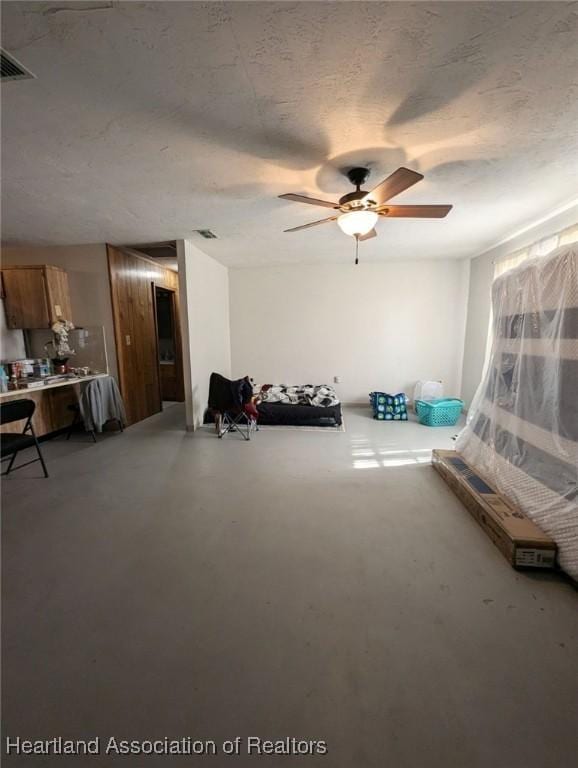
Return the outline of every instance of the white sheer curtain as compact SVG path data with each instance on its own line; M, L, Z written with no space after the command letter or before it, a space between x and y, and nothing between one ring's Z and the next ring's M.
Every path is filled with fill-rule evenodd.
M495 320L491 352L485 375L472 402L466 426L457 438L455 448L484 478L555 540L558 545L560 565L574 578L578 578L578 500L576 496L578 457L574 404L576 347L570 331L572 312L577 305L578 245L569 243L542 257L533 258L494 281L492 288L492 304Z
M555 234L542 239L495 262L494 267L494 279L502 275L506 272L518 266L528 259L547 255L562 245L567 245L578 241L578 223L577 223ZM491 343L493 320L492 310L490 307L490 313L483 371L484 376L488 363Z
M518 266L525 261L532 258L547 255L560 246L569 244L574 242L578 242L578 223L569 227L554 235L545 238L534 243L526 248L513 253L496 262L494 266L494 279L508 271Z

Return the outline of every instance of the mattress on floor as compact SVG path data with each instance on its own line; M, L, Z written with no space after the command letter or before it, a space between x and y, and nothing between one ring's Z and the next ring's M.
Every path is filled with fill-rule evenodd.
M458 437L456 448L485 478L552 537L558 546L560 564L574 579L578 578L578 245L563 246L550 256L532 260L496 279L492 288L493 335L489 362L468 414L467 424Z
M281 403L261 403L257 405L259 416L259 424L270 425L313 426L338 426L342 424L341 403L330 406L297 405Z

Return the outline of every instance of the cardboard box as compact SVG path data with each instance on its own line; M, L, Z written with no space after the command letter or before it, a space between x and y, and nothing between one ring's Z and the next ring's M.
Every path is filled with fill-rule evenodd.
M553 540L493 488L455 451L433 450L432 461L434 467L462 502L513 567L552 568L556 565L556 545Z

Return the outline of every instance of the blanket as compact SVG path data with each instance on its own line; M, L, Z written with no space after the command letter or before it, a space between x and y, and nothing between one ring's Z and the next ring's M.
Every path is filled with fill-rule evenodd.
M333 406L339 404L340 402L334 389L327 385L304 385L300 386L270 385L254 386L254 393L263 403L280 403L296 405L305 405L327 407Z

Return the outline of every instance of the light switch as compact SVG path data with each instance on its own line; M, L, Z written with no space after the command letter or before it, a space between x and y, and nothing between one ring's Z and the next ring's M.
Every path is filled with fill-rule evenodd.
M126 335L125 338L127 347L131 345L131 337L130 335Z
M56 317L58 318L62 317L62 313L61 306L56 304L55 303L54 308Z

